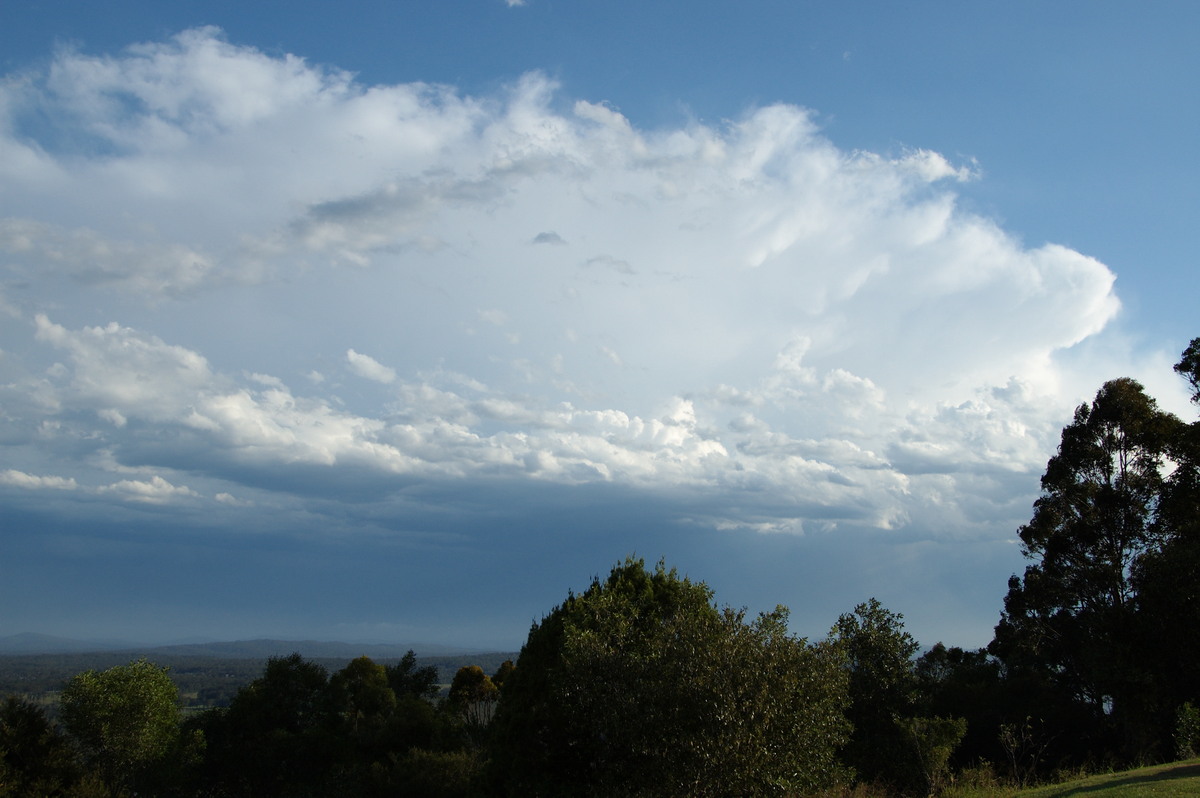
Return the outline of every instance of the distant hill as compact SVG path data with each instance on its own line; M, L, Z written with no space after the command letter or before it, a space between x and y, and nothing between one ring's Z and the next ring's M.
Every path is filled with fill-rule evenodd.
M136 648L137 644L129 641L113 640L80 640L33 633L23 633L0 637L0 654L39 654L80 653L117 650Z
M203 656L227 659L263 659L273 656L286 656L296 651L306 658L319 659L351 659L361 656L367 656L375 660L395 659L402 657L410 650L420 657L466 656L483 652L478 649L457 648L424 644L369 644L306 640L302 641L292 641L268 639L160 646L149 649L147 653L178 656L199 657Z
M441 645L421 644L371 644L313 641L293 641L268 639L164 645L146 644L114 640L82 640L27 633L0 637L0 655L23 655L110 652L127 652L152 658L156 656L207 657L226 659L265 659L272 656L286 656L296 651L306 658L349 659L364 655L379 660L400 658L411 649L418 657L455 657L486 653L481 649L458 648Z

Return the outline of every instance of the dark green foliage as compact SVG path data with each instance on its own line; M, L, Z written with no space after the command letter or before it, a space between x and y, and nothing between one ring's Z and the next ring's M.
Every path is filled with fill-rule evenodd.
M41 707L10 695L0 707L0 798L17 798L41 795L65 795L70 787L78 781L82 774L82 769L68 741L49 720Z
M514 663L510 660L505 660L491 677L492 681L498 688L503 689L505 682L515 669Z
M1200 710L1190 703L1185 703L1176 710L1174 732L1175 754L1178 759L1189 759L1195 757L1200 751Z
M909 746L926 795L938 795L948 778L950 757L965 736L967 729L967 720L960 718L926 717L899 718L897 724Z
M463 750L455 751L435 751L420 749L414 749L395 759L391 767L380 764L373 769L369 795L382 796L404 796L408 798L464 798L473 794L480 768L480 762L475 752Z
M960 717L967 721L966 733L951 757L951 765L965 766L981 761L1002 762L1004 757L998 741L1000 726L1011 711L1011 698L1003 681L1001 664L984 649L971 651L956 647L947 647L940 642L916 660L915 667L917 686L917 713L930 717Z
M387 682L397 697L408 695L430 699L437 695L438 687L438 672L436 667L432 666L417 667L415 653L410 649L397 664L386 667Z
M1024 716L1049 731L1048 760L1074 762L1109 754L1129 762L1171 755L1176 707L1200 700L1200 666L1185 639L1200 623L1200 422L1187 424L1157 408L1138 383L1123 378L1105 384L1090 405L1082 405L1063 434L1059 452L1049 461L1032 521L1019 531L1031 563L1022 578L1013 576L991 651L1002 660L1013 712L1008 721L1010 732ZM1190 384L1200 403L1200 339L1194 339L1175 368Z
M262 676L240 691L227 710L212 711L198 722L208 741L208 756L205 769L209 781L236 795L316 795L337 758L332 736L336 727L328 687L328 676L324 667L304 660L299 654L270 658Z
M1134 573L1142 559L1161 548L1163 534L1153 521L1165 485L1164 468L1168 443L1181 426L1176 418L1160 411L1136 381L1121 378L1104 384L1092 404L1078 407L1073 423L1063 430L1060 449L1048 464L1032 521L1019 531L1027 557L1036 560L1021 579L1012 578L992 649L1011 669L1029 670L1056 690L1059 703L1075 702L1090 706L1093 722L1119 736L1128 755L1142 755L1154 744L1150 711L1154 701L1148 693L1136 614Z
M506 679L493 729L491 752L496 789L513 796L732 795L786 794L813 791L837 777L836 748L845 740L845 675L839 651L826 645L811 646L788 635L783 608L747 623L742 613L715 608L708 586L680 577L660 564L652 571L633 558L615 567L604 583L597 579L582 596L572 595L532 629L514 670Z
M1200 337L1193 339L1182 354L1179 362L1175 365L1174 370L1186 379L1193 390L1192 401L1200 404Z
M912 758L909 745L898 721L913 715L916 705L916 678L913 659L919 645L903 628L903 616L885 609L874 597L859 605L851 613L840 616L830 633L831 639L845 651L849 665L849 705L847 716L854 729L843 753L846 763L855 769L858 780L904 786L912 780Z
M389 796L397 794L455 795L411 787L423 777L407 772L410 764L427 774L439 769L430 763L445 755L444 772L469 767L472 774L478 769L473 757L451 757L466 744L461 722L436 708L428 698L435 673L432 668L415 668L415 657L407 656L390 669L361 656L330 677L324 667L296 655L270 659L262 676L241 690L227 709L212 710L194 721L209 742L202 786L211 793L228 796Z

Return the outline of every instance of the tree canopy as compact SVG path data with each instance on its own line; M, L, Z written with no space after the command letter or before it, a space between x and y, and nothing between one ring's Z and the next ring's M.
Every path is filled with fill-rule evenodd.
M107 783L118 789L129 786L150 767L167 756L177 742L180 722L177 689L164 669L142 660L123 666L117 666L101 672L91 670L78 674L68 682L61 696L60 711L63 725L82 747L89 762L101 772Z
M499 789L506 795L717 795L807 792L830 782L839 774L836 752L845 739L846 674L839 648L824 644L812 645L787 633L787 611L782 607L748 622L744 612L714 606L710 589L658 564L651 572L640 559L629 558L614 568L605 581L595 580L583 595L571 595L532 629L512 674L506 680L493 730L492 760Z
M1019 530L1025 555L1032 561L1021 578L1013 575L990 650L1003 661L1012 676L1043 684L1056 698L1058 713L1091 714L1085 724L1096 732L1092 747L1105 747L1104 734L1128 757L1145 756L1164 747L1164 719L1196 691L1183 686L1196 674L1195 666L1183 661L1172 639L1185 624L1200 620L1195 586L1200 575L1200 550L1197 428L1160 409L1137 381L1124 378L1106 382L1091 403L1079 406L1042 478L1042 493L1035 504L1032 520ZM1197 389L1200 338L1186 349L1175 369Z

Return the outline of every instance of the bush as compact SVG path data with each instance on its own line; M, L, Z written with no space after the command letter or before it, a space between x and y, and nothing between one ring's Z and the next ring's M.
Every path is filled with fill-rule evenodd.
M1200 710L1188 702L1179 707L1176 713L1176 717L1174 737L1176 755L1178 759L1189 759L1195 757L1200 751Z

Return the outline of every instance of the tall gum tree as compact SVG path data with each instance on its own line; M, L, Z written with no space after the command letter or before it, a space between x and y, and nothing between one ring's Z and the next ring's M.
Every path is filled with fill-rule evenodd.
M1091 403L1078 406L1071 424L1064 428L1058 452L1049 460L1031 521L1019 530L1025 556L1034 561L1020 578L1013 575L991 649L1010 670L1033 672L1053 685L1063 698L1089 706L1098 725L1110 727L1129 756L1143 753L1148 745L1146 671L1137 628L1135 572L1146 557L1160 550L1167 533L1157 522L1169 467L1170 444L1180 434L1182 422L1161 410L1138 382L1124 377L1105 383Z

